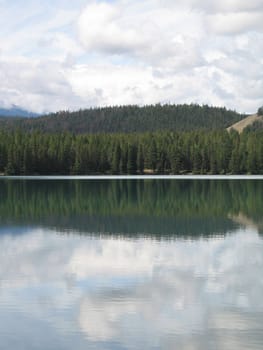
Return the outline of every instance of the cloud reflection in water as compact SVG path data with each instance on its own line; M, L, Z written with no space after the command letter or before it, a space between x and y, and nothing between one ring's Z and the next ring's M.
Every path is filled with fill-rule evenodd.
M0 256L0 333L4 346L13 346L18 339L28 340L32 333L24 331L30 327L33 331L41 322L51 333L50 344L44 333L38 337L50 348L54 346L61 347L63 337L63 348L76 345L80 349L93 345L99 348L123 348L131 349L140 348L191 349L211 349L215 343L219 349L262 349L263 303L262 299L263 283L263 241L253 229L241 230L221 238L202 238L195 240L156 241L143 238L132 240L70 235L62 235L55 232L41 229L32 230L20 235L1 235L0 240L1 247ZM20 317L23 327L17 327L13 335L5 336ZM5 322L4 318L9 319L10 323Z

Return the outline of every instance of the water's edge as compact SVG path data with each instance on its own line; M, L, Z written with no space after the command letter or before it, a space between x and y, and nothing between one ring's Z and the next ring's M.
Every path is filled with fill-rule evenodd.
M85 175L81 176L70 176L60 175L58 176L0 176L0 180L45 180L119 180L149 180L153 179L164 180L169 180L173 179L182 180L195 180L193 179L202 180L263 180L263 175L93 175L89 176Z

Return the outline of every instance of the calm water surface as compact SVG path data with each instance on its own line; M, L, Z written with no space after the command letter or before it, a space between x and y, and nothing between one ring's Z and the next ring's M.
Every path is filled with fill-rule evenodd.
M218 349L222 350L263 349L263 181L248 180L216 181L174 180L28 181L0 180L0 349L48 350L71 349Z

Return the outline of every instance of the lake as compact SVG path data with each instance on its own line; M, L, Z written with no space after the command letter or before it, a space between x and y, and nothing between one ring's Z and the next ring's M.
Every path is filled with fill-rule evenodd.
M162 179L132 180L14 180L0 179L0 329L1 349L37 350L98 349L178 349L222 350L263 349L263 180L196 180Z

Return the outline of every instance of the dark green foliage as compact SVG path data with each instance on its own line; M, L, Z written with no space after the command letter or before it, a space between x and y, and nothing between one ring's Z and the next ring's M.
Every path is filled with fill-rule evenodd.
M260 120L256 120L253 124L248 126L248 127L245 128L246 131L250 131L263 130L263 119L258 119Z
M209 130L226 128L245 117L233 111L229 111L224 108L211 107L206 105L202 106L192 104L190 105L156 105L140 107L136 106L110 107L81 110L74 112L64 111L36 118L0 118L0 128L11 131L19 128L24 131L31 132L36 130L47 133L57 133L65 131L77 134L116 133L154 132L163 130L176 131L189 131L199 129Z
M259 116L263 116L263 106L258 109L258 114Z
M121 170L120 164L121 158L121 150L119 142L114 146L113 152L112 167L112 174L119 174Z
M133 144L129 144L128 147L128 151L127 168L127 173L130 174L136 174L137 172L137 149L135 145Z
M105 134L97 135L52 134L47 134L38 132L28 133L17 132L13 133L0 131L0 173L8 175L66 175L73 174L77 175L92 174L141 174L145 173L162 174L183 174L187 173L202 174L263 174L263 129L255 132L244 132L240 134L234 131L228 132L224 130L207 132L203 131L182 132L178 133L165 132L138 134Z

